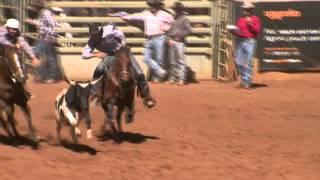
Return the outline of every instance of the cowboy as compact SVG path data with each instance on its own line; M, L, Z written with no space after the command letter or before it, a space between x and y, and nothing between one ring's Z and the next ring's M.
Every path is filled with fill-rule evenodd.
M50 8L45 8L41 10L41 14L39 18L39 24L38 28L40 37L38 42L35 48L36 54L40 56L45 57L46 59L37 70L39 76L37 80L39 81L43 81L46 83L53 83L61 79L61 73L59 69L58 64L57 55L55 47L57 45L57 41L58 33L54 30L61 25L55 20L55 15L63 11L60 7L52 7Z
M235 29L231 29L230 32L237 36L241 39L236 49L236 55L235 59L241 78L241 87L245 89L250 90L251 88L253 61L256 45L256 40L261 31L261 23L259 18L253 14L254 6L253 4L247 1L244 1L244 4L241 6L243 10L243 14L238 20L236 26L238 27Z
M112 63L115 59L114 55L116 51L126 44L125 39L123 32L118 29L114 24L110 24L103 27L98 31L92 33L88 41L88 43L84 48L82 54L82 59L89 59L95 57L103 59L98 65L95 70L93 76L93 80L97 80L102 76L106 74L108 69ZM147 107L152 108L155 104L155 100L151 96L149 87L143 72L141 68L132 54L131 53L130 57L133 69L135 75L135 79L137 82L137 86L142 98L144 99L144 103ZM97 87L99 83L93 88L93 91L97 91ZM98 96L101 96L97 92L93 92ZM94 48L98 50L98 52L94 52Z
M184 11L185 7L184 6L181 2L178 1L174 2L172 9L175 11L175 19L172 25L167 34L168 38L167 42L169 47L168 51L169 55L170 68L169 77L169 84L173 84L178 83L178 85L185 85L186 83L186 73L187 69L186 64L184 48L185 48L185 38L191 31L191 27L190 20L185 16L186 12Z
M147 0L147 4L151 9L144 11L140 14L132 15L123 15L119 17L125 20L129 21L134 20L139 20L144 22L144 32L147 39L145 44L144 57L144 61L152 71L158 77L154 79L154 82L157 82L165 77L167 73L163 66L165 65L164 61L166 49L166 33L169 29L173 21L173 17L168 13L166 11L162 10L164 5L163 0Z
M0 52L1 52L0 56L4 56L3 51L5 47L18 48L20 48L25 51L27 55L31 58L32 62L32 65L35 67L39 66L40 62L36 56L35 55L32 49L26 40L21 36L20 29L20 23L18 20L14 19L8 19L3 27L0 28ZM31 98L31 94L26 86L26 79L22 79L22 82L21 82L24 86L26 92L27 98ZM25 62L22 62L21 66L23 71L25 72Z

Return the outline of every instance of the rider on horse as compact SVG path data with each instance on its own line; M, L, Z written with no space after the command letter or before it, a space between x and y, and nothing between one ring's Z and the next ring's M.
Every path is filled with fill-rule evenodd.
M82 55L82 59L89 59L94 57L101 58L103 60L99 63L94 72L93 79L95 80L107 73L107 70L115 59L115 53L121 47L126 45L124 33L120 30L113 24L110 24L103 27L98 31L91 34L87 44L84 49ZM135 79L137 82L137 86L142 98L144 99L144 104L148 107L153 107L155 104L155 100L151 96L149 87L143 72L141 68L132 54L130 56L131 62L133 66L133 70L135 75ZM98 52L93 52L94 48L98 50Z
M32 65L37 66L41 63L35 55L32 49L26 40L22 37L19 28L20 30L20 24L18 20L14 19L8 19L5 24L4 27L0 27L0 58L5 58L4 55L4 49L7 48L20 48L24 50L31 58L32 60ZM21 83L23 84L26 91L26 95L27 95L29 99L31 95L29 91L27 90L26 85L26 79L23 79ZM22 62L21 66L23 71L25 71L25 62Z

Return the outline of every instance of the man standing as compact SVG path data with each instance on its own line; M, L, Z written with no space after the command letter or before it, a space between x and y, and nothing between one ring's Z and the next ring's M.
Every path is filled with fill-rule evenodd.
M169 84L179 83L177 84L180 85L185 85L186 81L186 68L185 51L184 53L185 45L185 38L191 31L191 25L189 19L185 16L186 12L184 10L184 6L181 2L177 1L176 1L173 6L172 8L175 12L175 20L167 34L168 35L169 55L170 63Z
M8 47L15 48L20 48L24 50L28 56L32 59L32 63L34 67L39 66L40 62L35 55L32 49L26 40L21 36L20 31L20 24L18 20L14 19L8 19L5 25L5 26L0 28L0 56L4 56L4 48ZM22 85L23 84L26 91L27 98L30 98L31 95L26 86L26 79L23 79ZM22 62L21 67L24 72L25 72L25 62Z
M253 65L253 61L256 45L256 39L261 31L261 23L259 17L253 15L254 6L251 2L244 1L243 7L243 16L238 19L237 24L237 30L229 30L236 36L240 37L240 41L236 49L236 62L241 78L241 87L248 90L251 89L252 73Z
M54 11L58 11L62 9L60 8L53 7L49 9L47 8L46 8L41 11L41 14L39 18L39 33L40 35L39 40L36 46L35 51L37 55L45 58L45 60L41 58L42 62L42 63L38 70L39 76L40 74L39 80L43 81L46 83L53 83L61 79L61 74L58 66L56 50L55 47L57 43L57 39L58 35L55 31L55 28L59 26L59 25L55 19L53 12Z
M150 9L139 14L133 15L127 15L119 16L124 20L140 20L144 22L144 32L146 36L147 40L145 44L144 61L157 77L157 78L153 79L157 82L161 79L165 77L166 71L164 68L165 63L164 63L166 47L166 37L165 33L169 30L173 21L173 17L168 13L162 10L164 5L163 0L147 0L147 3Z

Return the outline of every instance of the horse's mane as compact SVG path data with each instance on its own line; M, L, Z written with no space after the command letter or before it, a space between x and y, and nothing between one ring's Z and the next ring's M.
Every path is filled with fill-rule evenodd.
M131 50L129 46L121 46L117 52L116 50L115 56L118 57L122 54L126 54L126 55L130 56Z
M132 68L132 64L130 58L131 51L129 46L124 46L119 49L119 50L115 52L115 58L114 60L108 68L107 77L114 83L118 85L121 80L120 80L122 75L125 74L130 76L128 77L132 79L132 73L133 75Z
M122 57L122 55L125 55L126 57L127 59L128 57L129 63L128 65L131 66L130 55L131 52L130 47L126 46L122 46L117 52L116 50L115 57L116 58L112 65L113 66L120 66L121 60L123 60Z
M21 56L21 52L18 48L6 47L5 46L4 53L3 61L4 60L2 65L3 67L1 68L6 68L7 74L8 76L16 78L24 78L24 75L22 67ZM18 81L22 80L23 79L19 79L20 80ZM15 80L19 80L17 79L15 79Z

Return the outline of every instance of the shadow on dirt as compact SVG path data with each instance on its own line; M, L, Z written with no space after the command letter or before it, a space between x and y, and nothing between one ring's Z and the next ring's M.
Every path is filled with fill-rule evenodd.
M99 151L96 150L96 149L84 144L76 144L63 140L62 140L60 145L66 149L70 150L74 152L81 153L87 153L91 155L96 155Z
M268 87L268 85L259 83L252 83L251 86L252 90L253 89L261 88Z
M3 144L14 147L19 148L22 146L28 146L35 150L39 149L39 144L40 142L44 142L47 140L40 139L40 141L39 142L35 142L28 138L23 136L16 137L12 137L3 135L0 135L0 144Z
M127 142L136 144L140 144L144 142L148 139L152 139L156 140L160 139L159 137L143 135L139 133L123 132L121 133L114 134L108 133L104 133L104 134L97 137L98 141L105 141L112 140L117 143Z

